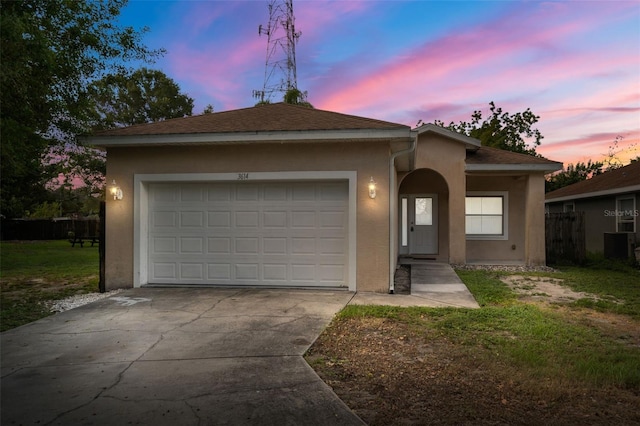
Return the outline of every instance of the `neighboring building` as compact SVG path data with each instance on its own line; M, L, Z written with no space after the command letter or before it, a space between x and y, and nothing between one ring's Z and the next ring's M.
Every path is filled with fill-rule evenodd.
M546 194L546 212L551 213L574 211L582 211L585 215L585 239L586 251L594 253L605 253L605 240L608 250L618 251L613 245L625 244L624 250L629 258L633 255L634 249L639 246L640 240L639 216L640 202L640 162L635 162L621 168L609 171L591 178L559 189ZM626 234L623 236L612 234Z
M309 288L344 287L354 291L389 292L399 255L416 256L457 264L474 262L544 265L544 174L561 169L561 164L544 159L480 146L479 141L430 124L413 129L401 124L279 103L103 131L88 141L107 150L107 183L115 179L122 192L122 200L107 199L106 228L106 283L107 289L151 284L285 286Z

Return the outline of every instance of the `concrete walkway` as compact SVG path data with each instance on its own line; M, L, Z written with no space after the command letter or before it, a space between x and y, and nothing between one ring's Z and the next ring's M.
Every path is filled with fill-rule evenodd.
M466 286L459 278L453 269L449 264L430 261L410 260L403 260L403 264L411 264L411 295L368 293L358 292L349 304L361 304L386 305L406 307L412 306L431 307L479 308L478 304Z
M1 354L1 424L82 425L123 425L132 424L157 425L363 425L361 421L315 373L302 356L335 315L353 297L353 293L342 291L205 289L172 289L133 289L88 305L61 313L0 334Z

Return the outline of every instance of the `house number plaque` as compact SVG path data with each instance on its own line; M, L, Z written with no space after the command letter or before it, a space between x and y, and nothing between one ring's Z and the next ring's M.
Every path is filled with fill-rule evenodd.
M248 180L249 178L249 173L238 173L237 181L238 180Z

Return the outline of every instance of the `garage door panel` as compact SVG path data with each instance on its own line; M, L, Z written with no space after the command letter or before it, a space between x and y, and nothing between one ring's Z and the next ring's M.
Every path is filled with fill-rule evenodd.
M291 228L299 228L316 229L316 211L297 211L295 210L291 212Z
M267 237L263 239L263 252L266 256L271 255L284 255L288 253L287 248L287 239L280 237Z
M346 255L346 239L342 238L321 238L319 242L319 254Z
M187 187L180 187L180 200L183 202L200 202L204 201L204 194L203 187L201 186L192 185Z
M256 263L235 263L235 278L238 280L248 280L257 281L259 278L259 274L258 274L260 266Z
M258 212L252 211L240 211L235 213L235 227L243 227L258 228L259 224L259 216Z
M214 186L209 186L207 193L208 197L208 201L218 202L225 201L231 201L231 187L228 185L216 185Z
M162 202L175 203L178 199L178 185L165 184L155 190L151 196L151 200L157 203Z
M286 201L288 198L288 188L281 186L270 185L264 187L264 202L275 201Z
M263 228L276 228L283 229L287 227L288 219L287 212L283 211L263 211Z
M296 202L301 201L316 201L316 187L317 185L309 183L310 184L292 184L292 201Z
M177 237L156 237L151 240L151 249L152 253L164 253L175 254L177 251Z
M177 226L177 213L173 211L156 211L152 213L151 222L151 227L154 228L168 227L172 228Z
M227 283L231 281L232 277L231 273L232 265L228 263L209 263L207 266L207 276L208 280L214 282L218 281L223 283Z
M204 254L204 243L203 238L197 237L181 237L180 240L180 254Z
M344 269L344 265L340 264L330 265L319 265L321 273L320 272L321 280L331 282L336 282L343 279L345 271Z
M292 281L315 281L317 276L316 271L316 264L293 264L291 269L292 271Z
M236 201L240 202L247 201L259 201L259 188L257 184L250 184L246 183L244 184L238 184L236 187Z
M186 280L191 282L204 280L204 265L200 263L184 263L184 262L180 264L180 280Z
M156 279L163 280L177 280L177 268L175 263L167 263L157 262L152 264L151 265L151 276Z
M204 212L198 211L180 211L180 227L196 227L201 228L204 224Z
M207 253L212 254L231 254L231 237L211 237L207 239L208 247Z
M230 229L231 225L231 211L209 211L207 217L207 223L208 227L213 228L225 228Z
M344 185L337 183L318 184L319 192L319 196L320 200L325 201L337 201L341 202L347 198L348 194L347 189Z
M288 273L287 275L288 268L288 264L279 264L267 263L263 265L263 272L262 276L265 281L277 281L284 282L288 281Z
M315 238L311 237L303 238L291 238L292 245L291 253L292 255L305 254L314 254L316 250Z
M346 286L347 263L348 186L346 182L268 183L227 182L216 183L149 184L149 282L168 284L268 285L275 286Z
M259 252L259 239L255 237L246 237L242 238L235 238L235 254L252 254L257 255Z
M324 211L320 213L319 222L319 226L324 229L324 228L337 229L345 229L346 215L343 211Z

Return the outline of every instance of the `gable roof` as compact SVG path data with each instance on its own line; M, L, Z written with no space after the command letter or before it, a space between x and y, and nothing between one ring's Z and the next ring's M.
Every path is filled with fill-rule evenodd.
M552 161L545 158L528 155L486 146L482 146L474 151L467 151L466 164L466 171L470 172L477 171L535 171L550 172L562 169L562 163Z
M623 167L606 172L589 179L564 187L546 194L546 201L561 201L579 198L586 198L607 195L611 195L625 192L636 191L640 191L640 160Z
M465 144L466 148L475 150L481 146L481 141L477 139L464 135L464 134L453 131L441 126L431 123L424 124L413 130L419 134L428 133L432 133L452 139Z
M275 103L234 110L166 120L158 122L135 125L98 132L89 139L92 144L108 146L113 145L123 145L133 138L137 140L136 144L151 144L154 136L159 144L171 134L173 142L197 142L195 135L211 135L212 142L224 135L228 141L241 134L252 135L254 141L259 140L258 134L268 134L292 132L345 132L350 133L368 131L389 131L392 136L399 131L408 139L410 127L406 125L373 119L282 103Z

